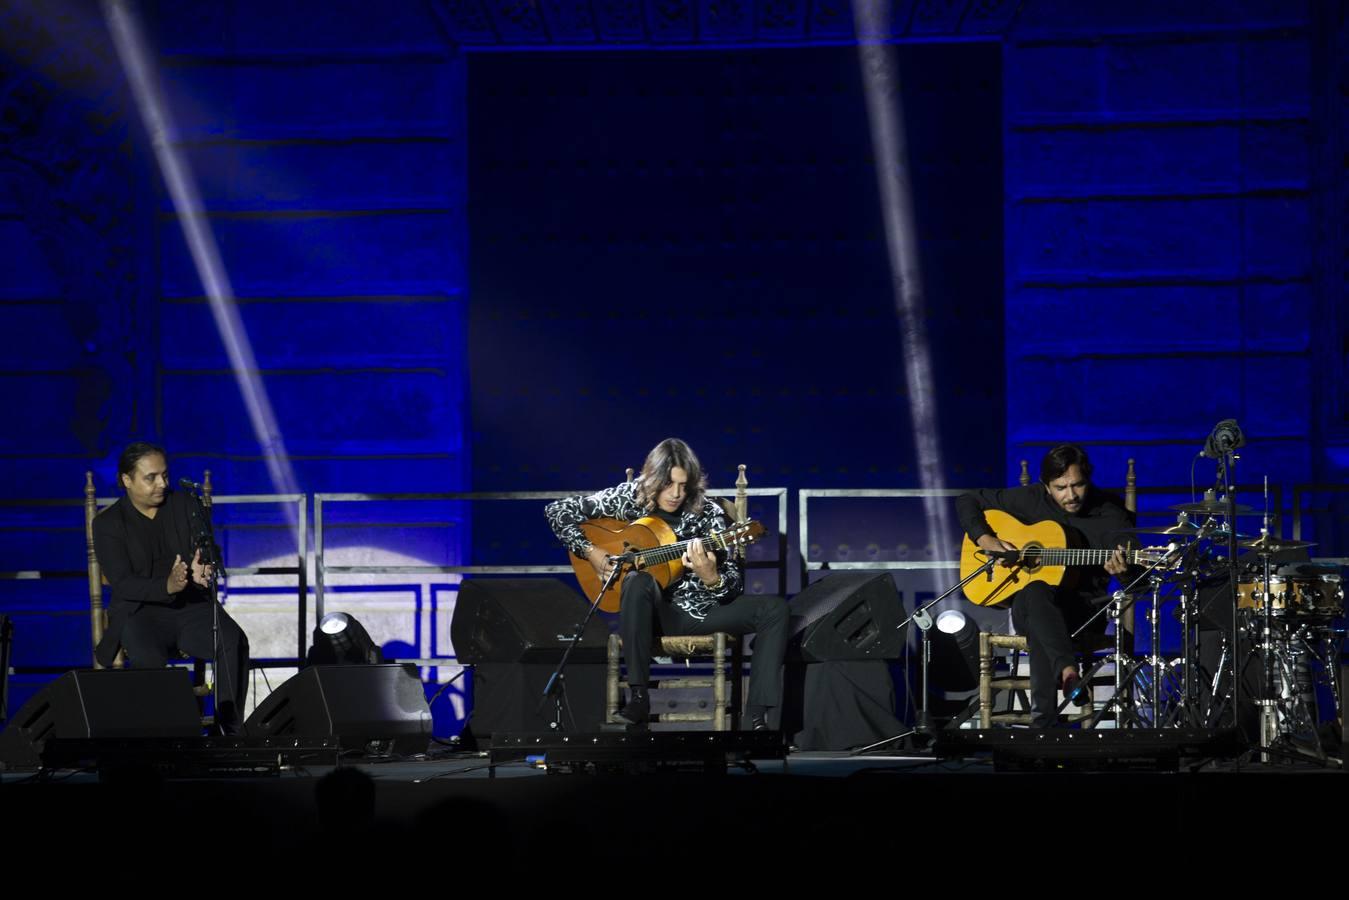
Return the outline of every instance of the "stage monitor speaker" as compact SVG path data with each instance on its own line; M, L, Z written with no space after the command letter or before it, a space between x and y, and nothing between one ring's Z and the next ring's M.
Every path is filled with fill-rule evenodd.
M789 601L790 617L789 659L810 662L849 660L882 660L898 658L903 652L906 634L897 627L904 619L903 603L889 573L845 572L831 574L807 587Z
M0 736L0 761L10 768L38 768L43 744L52 738L158 738L197 737L203 733L200 715L188 671L180 666L160 669L72 670L54 680L25 703Z
M549 730L556 711L553 699L545 701L543 692L561 656L561 651L554 650L552 660L528 663L486 663L475 665L472 670L473 709L468 721L468 727L476 741L486 741L494 733ZM575 662L573 657L566 668L564 683L563 730L574 733L598 731L604 719L605 675L606 665L596 662Z
M365 750L379 754L393 753L400 755L425 752L431 738L432 718L422 684L412 666L387 664L379 665L318 665L307 668L282 684L257 707L244 726L251 737L336 737L344 750Z
M459 661L463 663L555 661L583 619L589 606L585 599L558 579L472 579L461 582L451 627L451 638ZM588 623L581 641L571 657L572 661L602 661L605 657L609 632L605 623L596 616Z

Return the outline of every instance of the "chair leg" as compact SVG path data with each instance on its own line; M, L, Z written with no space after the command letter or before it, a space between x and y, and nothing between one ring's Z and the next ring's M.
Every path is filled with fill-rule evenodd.
M714 640L713 673L713 731L725 731L728 725L726 710L727 706L727 660L726 633L717 631Z
M980 632L979 637L979 706L980 726L983 730L991 728L992 722L992 680L994 672L993 657L990 632Z
M730 694L728 714L730 719L730 730L741 730L743 723L745 678L744 674L745 666L744 643L743 636L735 636L731 643L731 649Z
M607 649L605 722L614 722L618 710L620 658L621 654L621 640L617 634L609 634Z

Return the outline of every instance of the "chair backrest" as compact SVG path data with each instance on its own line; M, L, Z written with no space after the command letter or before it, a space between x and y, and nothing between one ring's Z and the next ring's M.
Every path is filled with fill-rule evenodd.
M93 521L99 512L93 471L86 471L84 491L85 536L86 540L87 580L90 603L92 649L96 649L101 640L107 624L107 616L103 598L103 587L108 583L102 574L96 555L93 534ZM212 514L213 493L210 470L204 470L202 484L202 502L208 521ZM113 667L121 667L124 657L119 653ZM95 657L93 664L95 668L102 668Z
M98 512L96 493L92 471L86 471L84 494L85 531L91 622L92 647L96 648L101 640L106 624L106 616L103 603L102 588L104 582L94 548L93 529L93 521ZM97 668L101 668L95 658L93 665Z

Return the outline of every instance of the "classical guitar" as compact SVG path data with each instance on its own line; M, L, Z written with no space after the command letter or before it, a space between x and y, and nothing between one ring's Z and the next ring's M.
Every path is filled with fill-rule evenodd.
M631 522L605 518L592 519L579 526L589 542L610 555L633 554L629 567L649 572L663 588L683 575L682 557L693 539L679 540L665 522L655 517L644 517ZM704 548L710 551L731 549L751 543L764 533L764 526L758 521L748 520L716 533L701 537ZM593 600L604 582L586 558L569 552L574 571L587 598ZM607 612L617 612L620 607L621 575L605 593L599 608Z
M1028 525L1003 511L987 510L984 514L989 526L998 537L1018 546L1018 559L1009 567L997 566L990 577L977 577L963 588L967 599L978 606L990 606L1008 602L1025 587L1038 581L1057 587L1064 579L1069 566L1103 566L1115 551L1069 547L1064 528L1051 519ZM988 557L965 535L961 548L960 570L962 579L977 571ZM1170 551L1165 546L1123 551L1128 564L1149 565L1164 557Z

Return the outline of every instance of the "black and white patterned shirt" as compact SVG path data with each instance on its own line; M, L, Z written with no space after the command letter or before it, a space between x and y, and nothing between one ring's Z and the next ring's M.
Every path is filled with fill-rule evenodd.
M565 498L546 505L545 516L555 535L572 552L584 557L592 546L578 525L590 519L605 517L629 522L655 514L638 500L636 482L626 482L590 495ZM690 567L685 566L683 575L664 590L673 603L693 618L704 619L710 609L739 595L742 588L742 575L738 563L726 553L717 552L718 572L722 579L720 587L708 589ZM699 510L681 508L677 522L669 523L677 538L683 541L726 530L728 523L723 510L712 498L705 496Z

